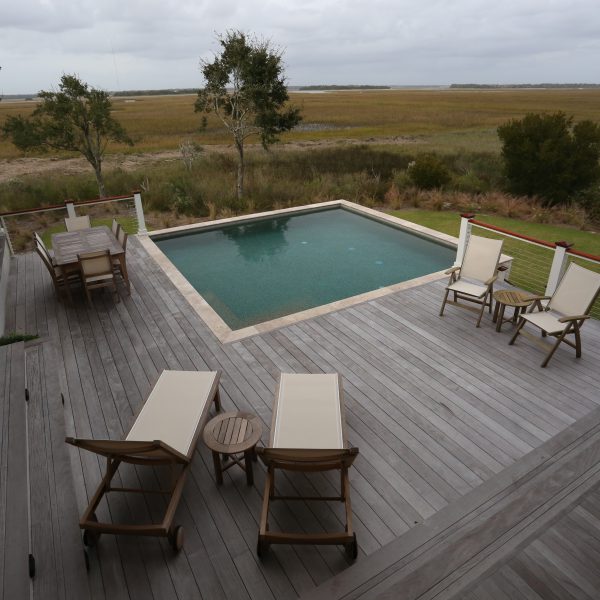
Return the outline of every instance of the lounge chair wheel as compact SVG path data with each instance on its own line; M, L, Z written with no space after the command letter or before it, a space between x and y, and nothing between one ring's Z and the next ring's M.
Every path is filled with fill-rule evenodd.
M353 537L353 541L345 544L345 548L346 554L351 560L355 560L358 555L358 548L356 536L354 532Z
M171 532L168 537L169 542L174 551L178 552L182 549L184 540L184 530L182 526L178 525Z
M259 538L258 542L257 543L257 554L259 558L264 558L266 555L268 551L269 547L269 543L264 541Z
M83 541L84 545L88 547L92 547L96 546L100 537L99 533L89 530L84 530L83 537Z
M83 535L83 541L84 545L90 547L94 547L97 543L101 535L99 532L94 531L85 529ZM90 517L90 521L97 522L98 520L94 512Z

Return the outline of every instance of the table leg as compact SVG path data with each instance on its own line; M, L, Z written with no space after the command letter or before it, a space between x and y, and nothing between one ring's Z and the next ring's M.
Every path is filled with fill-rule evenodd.
M500 304L499 313L496 325L496 332L500 332L501 331L501 327L504 319L505 305L501 303Z
M249 486L253 485L253 472L252 457L254 453L253 448L244 452L244 459L246 475L247 483Z
M522 309L518 306L514 308L514 311L512 320L513 324L517 322L519 315Z
M217 484L219 485L223 484L223 479L221 461L219 452L212 451L213 460L215 472L216 480Z
M495 307L493 315L493 320L492 318L493 323L497 323L500 305L500 304L497 300L495 306Z

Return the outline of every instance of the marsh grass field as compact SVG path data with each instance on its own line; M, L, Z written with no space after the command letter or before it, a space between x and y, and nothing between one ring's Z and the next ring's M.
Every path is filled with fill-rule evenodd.
M351 140L379 143L402 142L432 147L438 151L499 151L496 127L510 118L520 118L528 112L552 112L561 110L577 119L600 121L600 89L531 89L463 90L450 89L418 90L398 90L340 91L320 93L291 92L291 102L302 109L303 122L297 129L282 136L281 141L285 144ZM194 95L115 97L113 101L114 113L135 141L135 147L111 145L108 152L130 154L175 150L183 139L192 139L202 145L229 145L231 141L216 119L211 118L205 131L199 132L200 116L194 113ZM28 114L35 108L35 101L0 102L0 125L8 115ZM21 156L11 143L0 139L0 160Z
M195 95L114 97L114 113L136 143L133 147L110 145L103 168L108 195L121 195L140 188L151 226L160 228L204 218L215 218L341 198L386 210L412 209L483 212L533 223L553 223L581 229L598 229L600 210L592 213L583 206L568 205L549 209L536 199L514 197L505 193L497 125L532 112L564 112L577 120L590 119L600 123L600 89L501 89L489 90L398 90L340 91L321 93L290 93L292 103L302 108L303 120L299 127L281 137L281 142L265 152L256 140L249 140L244 198L240 202L235 195L236 156L230 138L215 118L209 119L207 129L199 131L200 118L193 110ZM0 140L0 211L17 210L97 197L97 188L91 167L78 155L53 153L23 156L8 140ZM417 190L408 173L408 165L424 153L437 153L452 177L444 189ZM12 235L16 246L23 249L30 243L32 230L46 227L42 219L13 218ZM8 115L27 114L35 108L35 101L1 101L0 125ZM204 149L189 168L184 165L178 148L183 141L193 141Z

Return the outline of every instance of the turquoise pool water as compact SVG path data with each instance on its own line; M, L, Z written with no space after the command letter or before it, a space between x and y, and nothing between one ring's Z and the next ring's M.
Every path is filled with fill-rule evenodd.
M449 267L455 259L455 250L396 228L343 209L335 209L280 217L211 230L154 238L155 243L228 325L234 330L408 280Z

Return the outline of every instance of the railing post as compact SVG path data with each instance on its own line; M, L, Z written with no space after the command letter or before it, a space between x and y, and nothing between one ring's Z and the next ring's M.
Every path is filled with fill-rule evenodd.
M12 256L16 255L15 254L14 250L10 236L4 217L0 217L0 232L4 232L11 257Z
M69 218L72 218L77 216L75 210L73 201L68 200L64 202L66 203L65 204Z
M148 233L146 228L145 221L144 213L141 198L141 192L134 192L134 202L135 208L138 224L138 233L143 235Z
M574 245L564 241L556 241L555 251L546 287L545 294L547 296L551 296L555 291L562 276L566 263L567 256L566 251Z
M474 218L476 214L468 213L461 214L459 238L454 266L460 266L462 263L471 228L470 220Z

